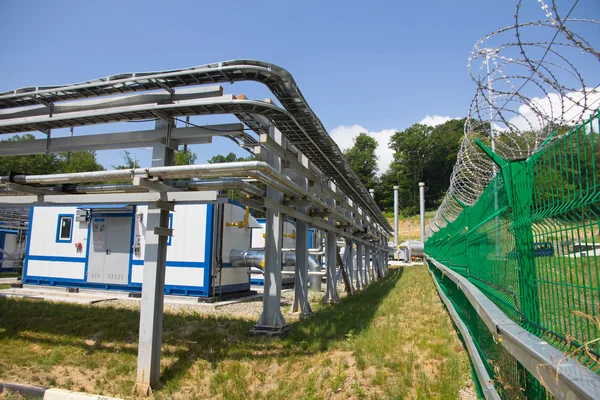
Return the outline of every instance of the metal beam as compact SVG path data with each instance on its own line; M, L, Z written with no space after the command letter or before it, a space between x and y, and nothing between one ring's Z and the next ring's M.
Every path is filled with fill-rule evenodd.
M173 95L161 93L151 93L128 95L124 95L117 97L111 97L107 99L100 99L77 101L70 102L62 104L48 103L40 99L35 99L43 106L13 109L0 109L0 120L5 119L29 117L45 115L49 115L56 116L60 114L103 109L132 106L137 105L167 103L194 99L221 96L223 95L223 87L218 86L213 86L182 89L175 91Z
M199 203L203 204L212 203L217 201L217 191L183 191L179 192L167 192L163 194L158 192L142 193L126 193L89 194L69 195L70 194L56 195L22 196L0 196L0 206L5 207L19 207L37 205L69 205L92 204L120 204L124 203L131 204L146 204L160 200L166 195L165 201L174 202L180 202Z
M157 142L161 142L167 135L167 129L153 129L106 134L90 135L56 138L52 138L48 147L49 153L84 151L91 151L145 147ZM186 145L212 143L212 136L240 136L243 132L244 126L239 123L211 125L199 127L175 128L171 129L171 139L180 145ZM0 141L0 156L42 154L46 153L47 139L38 139L23 141Z

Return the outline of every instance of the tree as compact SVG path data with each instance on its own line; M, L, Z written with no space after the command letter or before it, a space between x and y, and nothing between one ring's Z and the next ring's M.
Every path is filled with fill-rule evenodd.
M255 159L255 157L254 156L250 156L246 158L236 156L235 153L231 152L228 155L224 156L219 154L214 156L210 159L208 161L209 164L218 163L237 162L242 161L251 161Z
M58 155L54 154L45 155L39 154L32 154L34 155L18 156L10 156L0 157L0 175L6 175L10 172L16 172L26 174L48 174L57 173L60 171L61 163ZM31 134L20 135L16 135L6 140L7 141L20 141L33 140L36 138Z
M389 147L394 150L394 156L388 172L390 176L389 182L395 182L399 187L399 197L404 207L409 209L409 213L416 213L418 209L418 183L422 181L425 168L429 160L431 143L428 139L433 127L417 123L403 131L397 132L390 139Z
M184 149L186 150L175 152L174 159L174 165L190 165L195 164L197 157L197 155L193 152L188 149Z
M366 133L360 133L353 141L354 145L345 151L344 154L350 166L367 188L375 188L377 185L377 179L376 175L378 171L377 164L376 148L378 144L377 141Z
M464 136L464 124L467 119L454 119L433 128L428 138L430 145L430 155L423 172L423 178L426 184L426 208L437 208L441 202L450 184L450 177L457 159L457 155Z
M105 170L103 166L96 161L96 151L83 151L81 152L73 152L68 155L67 153L62 153L59 155L60 161L60 168L61 172L66 173L80 172L99 171Z
M443 124L433 127L420 124L415 124L403 131L395 133L390 140L389 147L394 150L393 160L389 168L381 177L381 181L376 190L376 198L381 209L388 211L393 211L393 186L399 186L399 205L404 215L413 215L417 213L419 204L418 183L422 181L426 183L425 202L427 208L434 208L438 206L449 186L452 172L463 136L465 119L460 120L451 120Z
M131 157L131 153L129 151L125 150L123 156L124 164L122 165L112 165L112 168L116 170L123 169L130 169L139 168L140 166L138 162Z

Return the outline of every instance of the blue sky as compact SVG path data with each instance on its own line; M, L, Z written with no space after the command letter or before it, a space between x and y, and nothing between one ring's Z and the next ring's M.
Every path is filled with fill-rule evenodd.
M487 32L513 24L517 1L500 0L426 1L221 1L51 1L18 1L0 0L0 36L4 38L0 53L0 92L22 87L79 82L117 73L173 69L232 59L260 59L282 66L293 74L308 102L328 130L355 125L373 132L404 129L429 115L464 117L475 90L466 68L468 55L474 43ZM200 163L218 153L239 152L229 141L216 139L213 146L193 146ZM246 93L258 100L270 95L256 84L225 85L225 93ZM581 0L576 9L577 16L598 17L600 6L598 0ZM107 168L122 160L117 152L100 152L98 158ZM543 18L535 0L523 0L529 6L523 13L526 19ZM113 128L112 127L76 129L76 133L107 132ZM149 163L150 151L139 150L135 153L143 165ZM570 8L574 1L558 0L563 10ZM116 129L140 129L121 123ZM198 122L234 121L222 118Z

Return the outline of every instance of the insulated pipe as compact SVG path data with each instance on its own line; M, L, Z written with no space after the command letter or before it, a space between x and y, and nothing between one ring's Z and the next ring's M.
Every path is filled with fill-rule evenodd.
M265 197L265 191L246 182L239 178L223 178L225 179L216 180L189 182L173 182L172 185L177 188L186 188L194 191L217 190L238 190L248 195L260 197ZM146 192L147 189L129 184L105 184L107 185L84 186L67 186L64 191L70 193L88 194L114 192Z
M257 268L264 271L264 250L253 250L255 249L239 250L234 249L230 251L230 262L233 268L239 268L245 267L252 268ZM313 256L309 255L308 260L310 270L316 272L321 272L321 267L317 259ZM295 266L295 262L296 258L295 253L287 253L285 256L285 266Z
M336 220L351 224L357 228L362 229L356 223L325 203L306 190L302 189L282 175L276 172L270 165L262 161L246 161L242 162L172 166L103 171L39 175L15 175L13 181L20 184L33 185L68 184L90 182L104 182L114 180L126 181L137 175L141 176L156 177L163 179L178 179L200 177L217 177L243 175L252 177L272 187L289 195L304 197L312 201L316 206L330 211ZM9 176L0 176L0 183L10 183Z

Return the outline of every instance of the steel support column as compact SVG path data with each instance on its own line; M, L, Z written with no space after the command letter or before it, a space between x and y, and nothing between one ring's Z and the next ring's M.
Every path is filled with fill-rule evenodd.
M265 214L266 218L266 227L264 283L263 306L263 311L257 324L253 329L253 333L259 333L278 334L283 332L287 326L284 318L281 312L280 305L282 276L281 272L282 262L283 215L280 212L267 207ZM267 197L270 201L281 204L283 199L283 194L279 191L269 186L267 189ZM280 158L273 152L269 152L269 164L280 173L282 169L282 163ZM272 126L269 129L269 135L274 138L277 143L281 145L283 142L283 136L279 130Z
M357 290L361 290L365 287L365 283L363 280L363 268L364 264L363 259L363 253L362 249L363 247L362 243L358 242L356 244L356 252L357 258L356 256L357 264L356 262L357 278Z
M159 208L158 203L149 203L146 230L145 255L143 272L142 295L139 330L138 361L136 383L136 390L143 395L149 395L154 387L159 383L160 373L160 363L163 323L164 290L165 280L167 248L168 236L155 234L155 228L168 229L169 225L169 209ZM165 166L172 165L173 157L173 150L163 144L158 144L153 149L152 160L152 166ZM159 120L156 124L156 129L165 129L170 130L172 121ZM168 136L164 142L168 143Z
M371 257L375 256L374 255L371 247L368 243L365 247L365 259L367 270L367 274L369 277L370 282L371 282L375 281L374 274L374 260L372 264Z
M308 274L308 247L309 249L308 237L309 231L307 222L300 220L296 220L295 268L294 301L292 309L292 313L297 313L301 316L308 316L312 312L308 298L308 285L309 281ZM303 189L308 190L308 179L302 175L298 173L298 185ZM308 158L300 153L298 155L298 161L307 168L309 167ZM299 212L308 213L310 207L298 207Z
M326 269L326 293L322 301L324 303L335 303L339 302L339 299L337 291L337 282L336 278L337 264L337 236L334 232L330 231L326 233L327 237L326 255L327 259L326 260L327 264ZM332 207L332 209L335 209L335 200L330 196L328 200L328 206ZM330 225L335 226L335 221L330 215L327 220Z
M364 280L364 285L362 286L366 287L370 282L370 261L369 246L367 245L361 244L363 256L364 256L363 264L364 268L364 274L363 272Z
M345 244L348 249L347 254L347 258L343 261L345 261L345 266L350 282L353 292L356 288L356 284L354 270L354 264L353 255L354 257L353 243L351 239L346 239Z

